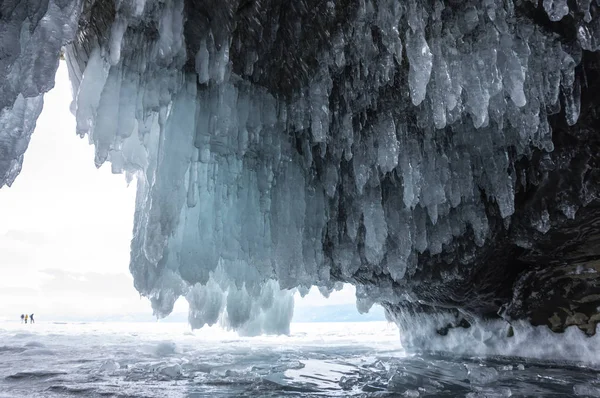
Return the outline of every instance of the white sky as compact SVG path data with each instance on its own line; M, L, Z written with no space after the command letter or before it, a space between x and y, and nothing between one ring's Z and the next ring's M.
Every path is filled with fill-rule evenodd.
M46 95L43 110L25 156L23 170L11 188L6 187L0 190L0 318L16 318L22 313L36 313L38 317L55 318L66 315L82 317L120 313L151 313L149 302L139 297L128 269L130 243L134 213L135 185L127 186L124 176L111 174L109 163L97 170L94 165L94 151L86 139L79 139L75 133L75 120L69 109L72 96L66 65L62 61L56 76L55 88ZM296 306L313 306L354 303L354 289L349 286L325 299L314 289L303 299L296 298ZM183 299L176 307L176 311L187 311Z

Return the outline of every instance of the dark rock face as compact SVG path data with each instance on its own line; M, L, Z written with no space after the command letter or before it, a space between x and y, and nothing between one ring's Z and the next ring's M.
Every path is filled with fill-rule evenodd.
M600 105L597 94L600 89L600 58L598 53L579 49L574 43L583 14L574 13L558 22L552 22L541 6L524 2L517 5L515 18L529 21L545 30L557 34L562 42L572 46L582 57L574 78L581 84L581 113L577 125L569 126L562 111L550 116L554 151L549 153L535 149L528 158L514 156L515 196L515 212L507 224L493 201L486 201L486 213L490 226L490 236L483 247L474 247L472 234L467 233L440 255L419 254L414 261L418 264L417 271L398 284L388 275L361 268L350 278L339 277L344 281L363 285L390 286L399 296L409 291L423 305L438 308L456 307L467 314L484 317L502 317L508 320L528 318L533 325L546 325L557 333L574 324L590 335L594 334L600 317L600 279L597 262L600 257L600 238L599 167L600 141L598 133ZM356 2L301 2L297 5L285 6L276 1L245 2L226 11L231 23L224 29L233 30L231 57L234 72L251 82L265 87L276 96L289 97L306 86L318 67L317 51L330 51L337 33L353 28L358 10ZM349 106L355 114L364 112L367 125L387 108L401 106L407 83L400 67L392 85L379 88L366 84L364 96L377 98L376 103L361 106L359 97ZM336 107L336 95L347 98L345 88L352 85L353 76L342 68L334 76L330 106ZM403 182L392 174L383 178L382 197L395 194L395 187ZM246 64L249 48L256 51L253 71ZM406 304L386 303L386 308L392 313ZM188 43L195 43L193 29L185 29ZM310 149L314 158L323 157L318 146ZM189 12L203 14L193 5L188 3ZM456 273L450 283L445 275L446 271ZM268 24L274 20L280 24L275 30ZM186 27L195 25L196 19L189 19ZM326 172L317 165L317 177ZM458 321L462 327L468 327L468 322ZM592 16L599 11L592 5ZM539 213L547 215L540 222Z
M598 193L600 185L598 120L600 108L597 93L600 89L600 58L597 52L573 49L582 56L574 78L581 84L581 113L577 125L569 126L562 111L550 116L554 151L549 153L535 149L528 158L515 158L515 212L507 226L493 201L487 201L486 212L490 226L490 237L483 247L474 247L472 234L467 233L443 253L433 256L426 252L417 256L418 270L399 284L386 275L361 268L352 277L339 279L357 284L382 286L390 285L399 296L410 291L418 301L434 308L455 307L475 316L515 319L529 318L534 325L546 325L558 332L571 325L576 325L589 334L594 334L599 317L599 277L596 263L600 255L598 223L600 219ZM303 88L318 67L317 51L331 49L333 39L340 31L353 28L358 6L353 2L300 2L296 5L284 6L275 0L240 4L223 11L231 22L222 28L234 33L231 54L234 72L251 82L265 87L276 96L289 97ZM517 5L516 18L529 21L545 30L557 34L562 42L573 45L583 14L573 13L559 22L552 22L541 6L525 2ZM364 87L366 97L377 97L377 103L361 107L359 98L348 106L356 113L364 112L367 125L389 106L402 106L407 83L399 67L393 84L372 91L373 85ZM352 75L341 69L334 77L330 106L335 106L336 91L343 98L345 87L352 85ZM195 54L196 19L191 17L185 27L189 53ZM403 182L392 174L383 178L383 201L387 192L393 196L395 186ZM218 8L213 5L203 10L188 2L189 15L205 15ZM253 71L246 64L249 48L256 51ZM318 146L310 149L314 158L323 157ZM456 271L451 284L444 274ZM279 22L277 29L269 29L273 19ZM385 307L393 313L396 305L388 303ZM317 166L317 177L326 172ZM539 213L547 215L544 222L539 220ZM599 11L592 5L593 16Z
M581 83L581 115L576 126L567 126L563 112L550 116L555 151L548 153L535 149L528 158L515 158L515 214L505 223L494 201L486 201L486 213L490 226L490 236L482 247L473 246L473 234L468 232L439 255L430 255L427 251L413 259L418 265L415 272L399 283L384 273L377 273L367 267L360 267L350 279L339 274L339 280L367 286L390 286L400 296L408 291L423 305L438 308L456 307L471 315L512 319L529 318L534 325L546 324L557 332L574 323L591 335L599 318L599 291L596 261L600 258L600 230L596 225L600 217L600 205L598 201L600 141L597 134L599 103L596 93L600 90L599 67L600 58L597 53L583 51L575 78ZM358 3L349 1L327 2L314 0L285 4L277 0L264 1L185 2L187 21L185 25L186 48L189 57L185 68L194 71L194 55L198 52L200 40L211 33L217 48L225 41L231 40L230 55L233 73L254 84L265 87L276 97L290 98L305 88L318 69L318 52L331 51L337 34L356 28ZM404 99L408 94L406 76L398 65L392 84L380 87L368 84L346 106L355 114L363 114L362 124L371 125L386 108L404 106L403 114L413 113ZM103 41L114 16L112 1L96 1L83 15L75 53L78 61L85 63L90 41ZM542 8L526 2L517 6L516 18L530 21L543 29L556 33L565 44L573 42L581 15L571 15L558 22L551 22ZM352 87L354 76L348 71L349 65L333 74L331 108L338 106L336 98L348 99L347 87ZM393 173L383 177L383 197L394 194L402 180ZM336 154L320 153L321 147L307 148L315 159L331 157ZM392 313L405 304L385 303L386 308ZM537 227L540 211L547 215L547 224ZM380 32L373 31L374 41L384 48ZM317 180L326 172L317 162L315 171ZM305 133L291 130L299 143ZM361 95L374 98L376 103L361 101ZM148 37L153 37L153 28L147 26ZM451 283L444 272L454 273ZM338 273L334 264L330 273L334 276ZM340 194L339 201L352 200ZM298 144L299 153L307 149ZM325 246L336 243L324 241Z
M322 229L304 226L302 239L315 241L322 256L309 282L330 287L336 282L349 282L359 286L359 295L365 306L379 301L396 320L401 312L452 312L458 320L438 330L440 335L455 327L469 327L470 320L484 318L527 319L534 325L546 325L558 333L573 324L592 336L600 319L600 227L600 136L597 131L600 121L600 61L595 30L599 25L599 5L570 4L569 12L560 19L533 1L492 2L486 7L475 1L410 1L406 4L390 1L185 0L184 5L185 60L179 65L177 59L166 65L196 79L198 98L218 97L220 85L229 79L240 92L264 90L277 101L277 129L292 164L299 165L307 193L319 192L326 220ZM80 78L94 47L108 47L111 27L118 13L112 0L85 1L77 35L68 50L75 78ZM121 65L139 69L142 47L160 40L160 5L152 4L143 19L129 25ZM199 53L222 56L228 66L225 78L202 78ZM145 294L153 294L155 275L146 269L136 276L136 285ZM258 170L265 157L261 142L243 161ZM206 275L187 268L179 274L188 285L207 281ZM284 288L307 284L274 271L265 277L279 278ZM285 173L273 167L275 176L285 185ZM303 254L313 249L305 243ZM166 269L164 257L157 265Z
M549 266L537 271L531 271L522 276L516 286L515 297L504 313L510 317L519 317L528 316L533 325L546 325L556 332L563 332L566 327L574 325L578 327L588 335L594 335L596 331L596 326L600 319L598 308L600 304L600 290L597 283L599 268L597 261L593 261L560 266Z
M419 256L419 263L424 265L423 270L415 275L412 286L424 302L442 312L448 307L458 308L465 313L491 318L500 317L507 320L528 319L534 325L546 325L556 332L563 332L566 327L574 325L589 335L594 335L600 318L600 276L597 263L600 255L600 209L598 199L600 185L598 121L600 106L596 94L600 88L600 59L597 53L583 51L581 64L577 71L579 78L587 82L582 88L582 109L580 118L576 126L567 126L560 114L554 115L550 121L553 131L554 152L548 153L535 151L530 159L522 159L515 164L516 179L515 212L507 229L492 203L487 208L493 236L482 248L470 252L469 267L458 267L471 246L467 235L460 251L434 256ZM448 285L440 275L444 267L471 271L460 275L456 284ZM405 311L404 305L386 303L385 307L392 313ZM547 211L547 224L541 226L536 218L543 211Z

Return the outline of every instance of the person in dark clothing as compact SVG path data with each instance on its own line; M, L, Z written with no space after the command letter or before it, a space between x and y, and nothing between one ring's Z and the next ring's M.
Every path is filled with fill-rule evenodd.
M24 323L25 315L23 314L21 314L21 323Z
M30 314L29 319L30 317L30 322L31 324L35 323L34 318L34 314Z

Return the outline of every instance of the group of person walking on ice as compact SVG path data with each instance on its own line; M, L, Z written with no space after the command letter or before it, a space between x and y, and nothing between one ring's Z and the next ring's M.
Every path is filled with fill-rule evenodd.
M29 314L31 315L25 314L21 314L21 323L23 323L27 324L28 322L28 320L31 324L35 323L34 316L34 314Z

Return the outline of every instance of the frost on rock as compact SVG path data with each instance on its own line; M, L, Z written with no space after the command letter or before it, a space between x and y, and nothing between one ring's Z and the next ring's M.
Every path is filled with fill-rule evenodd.
M394 305L404 300L435 302L459 299L421 288L430 279L450 287L476 273L472 267L484 249L523 221L542 236L556 224L548 212L516 217L515 195L538 183L539 173L520 165L554 152L552 124L577 125L581 112L581 50L596 51L600 34L597 5L581 0L572 11L566 1L520 2L494 0L461 2L372 0L325 2L301 1L288 5L278 1L245 3L234 1L195 3L182 0L98 1L84 5L77 39L67 47L67 59L76 97L77 133L88 136L95 146L97 166L109 160L114 172L137 178L138 188L130 268L138 290L150 298L157 315L167 315L180 295L190 302L190 322L194 328L219 322L248 333L287 332L293 308L290 289L318 286L327 293L341 280L359 285L361 308L367 310L374 301ZM11 119L40 109L27 95L44 91L26 90L29 80L12 84L22 93L14 96L15 111L0 114L1 125L19 125L12 137L25 142L32 127ZM566 21L573 12L577 35L570 41L529 17L543 10L548 21ZM15 176L26 145L11 144L12 162L5 165L5 139L1 140L0 172L9 183ZM52 13L47 16L64 29L74 23ZM583 204L565 200L559 208L578 208ZM51 41L59 46L71 32ZM35 49L35 40L24 38L23 42ZM22 64L32 68L35 62L24 60Z

